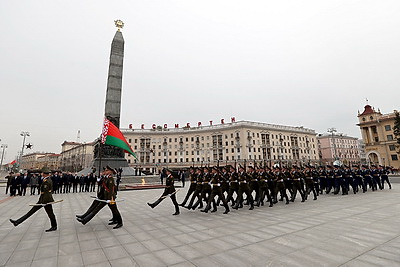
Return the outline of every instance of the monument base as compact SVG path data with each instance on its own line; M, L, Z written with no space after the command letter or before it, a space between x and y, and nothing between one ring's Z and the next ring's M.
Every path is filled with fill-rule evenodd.
M102 170L102 168L108 165L109 166L116 169L121 168L128 167L128 163L126 159L124 158L102 158L100 163L100 159L95 159L93 162L93 167L96 168L96 171L97 173L99 169ZM100 165L101 163L101 167Z

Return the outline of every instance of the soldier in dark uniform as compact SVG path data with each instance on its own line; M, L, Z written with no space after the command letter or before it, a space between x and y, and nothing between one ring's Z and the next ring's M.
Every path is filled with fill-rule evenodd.
M310 166L307 166L304 171L304 179L306 184L306 188L305 199L307 200L308 196L312 190L314 197L313 201L314 200L317 200L317 195L315 187L314 188L313 172Z
M342 176L343 174L341 170L340 171L340 166L336 165L334 165L334 169L333 173L334 175L334 193L335 195L339 193L342 181Z
M238 177L235 168L232 166L230 166L229 181L229 189L227 198L227 202L231 201L232 205L232 207L234 206L236 202L234 198L233 199L233 195L235 192L237 197L239 188Z
M370 174L370 170L366 167L368 166L363 165L362 167L362 171L361 171L363 178L364 182L363 193L367 192L368 187L368 185L371 190L371 187L374 192L375 190L373 184L371 175Z
M384 183L385 181L388 185L390 190L391 188L391 184L388 177L389 172L388 169L383 167L384 166L379 166L379 169L381 173L381 181L382 189L384 189Z
M153 203L147 203L151 208L155 208L158 204L168 196L170 196L171 199L175 207L175 212L173 215L180 215L179 206L176 200L176 198L175 192L176 192L174 185L174 178L172 175L172 171L168 169L166 169L166 175L167 175L165 184L166 186L163 193L159 199Z
M358 192L360 187L363 188L364 188L363 183L364 185L361 170L359 168L359 166L355 165L353 165L353 169L352 171L353 177L353 181L354 185L356 188L356 192Z
M41 205L37 206L33 206L29 212L20 218L16 220L14 220L10 219L10 222L15 226L19 225L20 224L27 219L37 211L41 208L44 207L45 210L50 220L51 224L51 228L47 229L46 232L54 231L57 230L57 225L56 218L53 212L52 205L47 203L55 202L52 196L52 192L53 188L52 181L49 176L51 172L47 169L43 169L42 171L43 181L41 185L41 191L39 199L37 203L38 204L48 204L43 206Z
M203 177L202 172L200 168L196 168L196 188L190 201L188 206L186 207L190 210L191 209L195 210L198 204L199 205L200 203L200 207L198 208L203 208L203 204L201 200L201 194L203 187ZM196 199L197 199L195 206L194 204L193 204Z
M323 192L326 188L326 186L327 174L324 166L319 166L318 172L319 178L320 189L319 194L323 194Z
M282 172L283 174L285 187L288 192L289 190L289 194L291 195L293 194L292 189L292 180L291 173L289 169L285 167L282 168ZM282 197L281 195L281 200L283 200Z
M229 167L226 166L222 167L222 172L220 175L220 179L222 194L227 193L228 196L229 192L229 177L228 168ZM217 206L221 205L220 204L221 199L219 197L217 201ZM230 202L227 199L226 197L226 202Z
M196 176L195 171L193 167L190 167L189 171L189 175L190 185L189 189L182 203L180 204L179 205L183 207L187 204L186 203L191 195L195 192L196 188Z
M249 179L249 186L251 195L254 191L255 193L255 199L254 197L255 206L259 206L260 204L260 184L258 174L255 170L253 166L250 166L249 165L247 174Z
M334 185L334 174L332 166L328 165L327 164L327 168L328 168L326 172L327 176L326 183L326 194L329 194L332 189Z
M216 212L217 210L217 206L214 199L217 195L222 202L225 208L225 210L224 214L226 214L229 212L229 208L222 192L221 184L221 180L219 172L218 167L213 167L212 169L211 182L212 188L210 196L209 196L207 204L204 210L200 210L203 212L207 213L211 208L211 203L213 203L213 210L210 212Z
M297 193L298 190L299 192L302 200L300 201L303 202L305 201L305 192L301 182L302 175L299 171L299 170L298 166L293 166L293 169L291 174L292 178L292 189L291 202L295 202L293 201L295 200Z
M289 204L289 199L286 193L286 190L284 182L284 177L285 179L283 172L282 173L280 167L275 167L274 170L274 175L276 183L275 196L275 203L277 203L277 195L279 191L281 198L281 199L285 198L286 200L286 204Z
M238 195L235 206L233 208L237 210L242 203L243 199L243 193L245 193L247 198L247 200L250 205L250 206L249 210L253 210L254 208L253 198L252 197L249 185L249 178L244 169L241 165L239 169L238 177L239 187Z
M269 207L272 207L273 205L273 200L270 194L269 189L268 182L268 178L266 177L270 176L265 172L264 168L260 167L258 170L258 179L260 183L259 189L259 193L260 197L259 201L262 207L264 204L265 195L267 197L267 201L270 203Z
M378 188L382 190L382 188L380 176L380 172L375 165L372 165L371 173L373 185L376 191Z
M82 215L76 215L78 221L85 225L107 204L110 209L112 213L113 218L109 225L117 224L112 229L117 229L123 226L122 218L119 212L115 201L117 192L114 179L112 175L116 174L116 170L112 169L108 165L103 172L103 175L99 181L99 186L100 188L97 195L98 200L94 200L88 210Z

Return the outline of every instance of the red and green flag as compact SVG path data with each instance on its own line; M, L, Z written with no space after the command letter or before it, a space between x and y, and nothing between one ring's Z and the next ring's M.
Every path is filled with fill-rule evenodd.
M118 147L122 149L127 153L129 153L136 158L138 158L137 157L121 132L113 123L106 118L104 120L103 129L101 137L101 143L104 144Z

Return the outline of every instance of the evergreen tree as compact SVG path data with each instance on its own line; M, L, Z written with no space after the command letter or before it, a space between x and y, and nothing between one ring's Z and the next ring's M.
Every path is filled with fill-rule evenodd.
M396 145L399 150L398 149L398 153L400 153L400 115L398 111L395 111L395 115L394 128L394 133L397 143Z

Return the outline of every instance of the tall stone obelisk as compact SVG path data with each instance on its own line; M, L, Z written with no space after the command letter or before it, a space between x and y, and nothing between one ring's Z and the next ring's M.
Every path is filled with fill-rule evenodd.
M125 24L120 20L116 20L115 24L118 29L114 36L111 47L108 76L106 96L105 107L105 117L119 128L120 124L121 96L122 92L122 78L123 70L124 48L124 41L121 30ZM106 145L102 145L100 150L100 144L97 142L95 149L95 156L94 167L99 168L108 165L113 168L128 167L128 163L124 157L124 151L117 147Z

